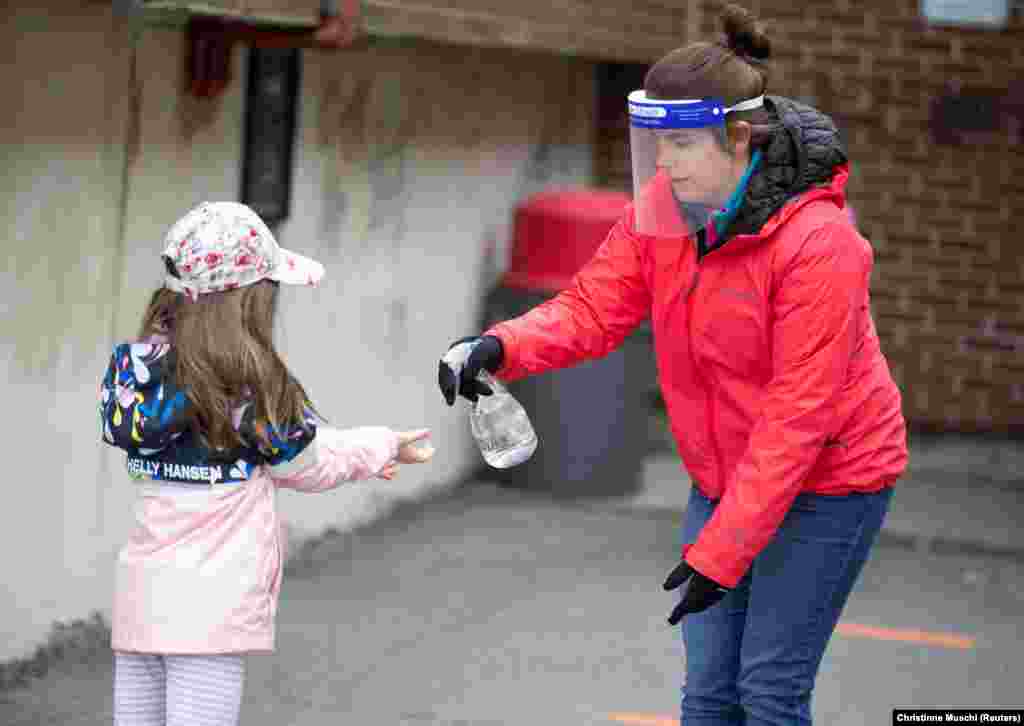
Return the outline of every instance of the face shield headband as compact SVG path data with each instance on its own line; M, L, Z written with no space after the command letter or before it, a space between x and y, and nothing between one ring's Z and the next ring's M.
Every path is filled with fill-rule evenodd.
M693 235L708 225L713 214L720 209L720 203L711 203L706 192L713 187L720 186L722 177L714 177L722 154L720 143L728 113L755 109L764 106L763 94L728 107L718 99L652 100L643 89L631 93L628 98L636 232L657 237L676 237Z
M643 89L632 92L628 97L630 122L631 126L643 128L668 129L685 129L702 128L725 125L725 115L730 112L751 110L764 106L764 95L742 101L732 106L728 106L716 99L661 100L649 98Z

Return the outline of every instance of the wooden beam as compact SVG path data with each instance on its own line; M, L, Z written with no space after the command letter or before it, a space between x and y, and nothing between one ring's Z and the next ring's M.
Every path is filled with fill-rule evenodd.
M320 0L131 0L120 5L127 4L140 13L148 23L163 25L184 25L192 17L218 17L279 28L302 29L314 29L320 25Z
M697 0L559 0L521 0L515 3L499 0L361 0L361 34L381 38L418 38L450 44L540 51L609 61L651 63L667 52L686 43ZM183 24L192 16L214 16L281 28L315 28L320 24L320 0L120 0L139 8L148 22L163 24Z
M565 0L556 4L539 0L521 0L518 4L495 0L420 0L412 2L401 0L363 0L363 14L366 32L371 36L419 37L442 42L489 47L504 47L544 51L611 61L652 63L667 52L686 43L686 3L630 2L626 0L603 0L596 2Z

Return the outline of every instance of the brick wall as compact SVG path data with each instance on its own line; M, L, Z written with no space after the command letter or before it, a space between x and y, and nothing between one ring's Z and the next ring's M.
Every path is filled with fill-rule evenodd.
M831 114L846 136L854 172L847 192L863 234L874 246L876 263L872 286L873 309L883 346L904 396L904 409L910 423L919 428L1016 433L1024 432L1024 247L1017 217L1024 212L1024 132L1003 126L999 132L979 135L968 144L937 143L929 130L930 105L949 82L960 81L965 89L983 88L1002 96L1024 73L1024 21L1016 14L1008 29L927 28L920 17L918 0L813 2L793 5L787 0L750 0L746 5L765 22L773 41L773 73L769 92L805 100ZM628 186L627 132L624 114L614 110L615 99L603 92L602 136L597 162L607 185ZM717 4L691 1L687 7L703 38L718 33ZM643 67L605 67L603 88L614 93L642 76Z

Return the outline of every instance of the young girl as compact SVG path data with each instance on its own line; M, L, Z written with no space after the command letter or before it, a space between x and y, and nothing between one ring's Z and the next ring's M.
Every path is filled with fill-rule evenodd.
M391 480L401 463L424 463L432 457L425 429L401 433L381 426L339 430L325 425L273 346L272 333L279 283L316 285L325 272L317 262L279 247L267 226L244 204L203 203L179 220L168 233L163 254L167 275L164 286L154 293L143 318L140 342L117 345L102 383L100 410L104 442L126 450L128 471L139 483L136 527L118 557L112 627L115 658L114 717L115 726L218 726L238 723L246 653L273 651L275 617L282 575L282 535L274 497L278 486L309 492L325 491L348 481L378 477Z

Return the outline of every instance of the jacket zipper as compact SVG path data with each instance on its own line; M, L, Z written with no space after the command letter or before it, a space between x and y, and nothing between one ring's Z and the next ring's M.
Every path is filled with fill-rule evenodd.
M702 370L698 367L694 353L694 339L692 323L693 318L692 295L698 286L701 274L702 257L698 248L695 276L686 295L686 302L688 309L689 348L691 360L695 373L700 379L705 391L706 403L706 414L710 435L710 443L714 457L718 478L721 479L724 475L724 466L719 447L717 433L717 423L710 386L707 379ZM717 488L721 489L722 485L719 480ZM719 491L719 497L724 492Z

